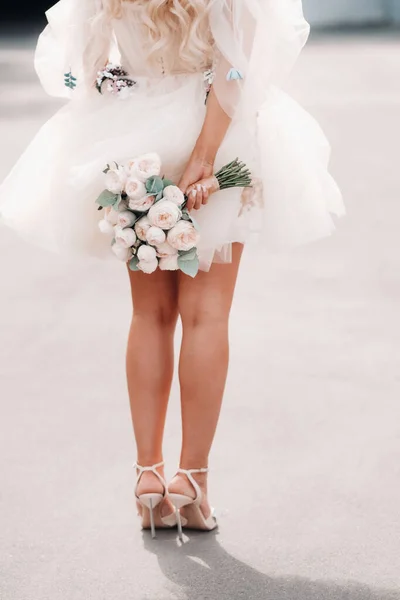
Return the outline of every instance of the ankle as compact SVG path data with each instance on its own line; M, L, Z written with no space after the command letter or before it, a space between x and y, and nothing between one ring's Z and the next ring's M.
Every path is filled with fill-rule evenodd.
M208 469L208 464L209 460L208 456L198 455L199 456L189 455L182 455L180 459L179 467L184 470L188 470L195 469L193 470L204 469Z
M163 458L161 454L138 454L137 462L136 464L141 466L142 467L151 467L151 466L159 464L163 462ZM157 467L157 470L163 469L165 467L163 466L159 466L161 467Z
M191 475L196 482L200 487L202 489L203 493L207 493L208 472L199 473L191 473ZM176 476L175 481L179 480L183 482L188 486L193 487L189 479L185 473L178 472Z

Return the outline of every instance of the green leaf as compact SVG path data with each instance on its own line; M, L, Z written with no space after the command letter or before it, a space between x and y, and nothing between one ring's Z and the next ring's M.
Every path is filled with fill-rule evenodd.
M178 259L178 265L182 272L189 276L193 278L197 275L199 268L199 261L197 255L193 260L187 261L189 260L185 260L180 256Z
M137 256L134 256L129 262L129 269L133 271L139 271L139 269L138 264L139 260Z
M118 211L130 210L125 200L121 195L117 195L117 199L114 205L113 206L114 209ZM136 217L137 215L133 211L129 211L132 212ZM123 206L120 205L123 203Z
M156 195L155 200L156 202L160 201L163 197L163 193L162 191L160 192Z
M148 178L145 185L146 185L146 189L148 193L152 195L156 195L163 191L164 187L164 184L162 178L158 176L154 176L149 178Z
M182 213L182 219L186 221L191 221L192 219L188 211L187 210L183 210Z
M100 195L96 201L97 204L104 208L104 207L113 206L117 202L120 197L120 195L116 194L113 193L108 190L104 190Z
M192 248L191 250L185 251L179 251L179 259L182 259L182 261L190 261L197 257L197 248Z
M164 188L171 185L175 185L172 181L166 178L163 178L163 184Z
M191 215L190 216L190 221L191 221L193 225L196 230L196 231L200 231L200 227L195 218Z

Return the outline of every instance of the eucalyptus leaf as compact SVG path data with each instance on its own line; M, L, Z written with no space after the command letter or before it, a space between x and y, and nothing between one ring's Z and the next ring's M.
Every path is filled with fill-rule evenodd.
M124 207L121 207L121 203L123 200L121 195L117 195L117 199L113 206L113 208L117 211L121 211L125 209Z
M192 260L188 261L183 259L183 257L179 257L178 260L178 265L181 271L187 275L193 278L197 275L199 268L199 261L197 256Z
M163 197L163 193L162 191L160 192L156 195L155 200L156 202L160 201Z
M100 205L102 207L114 206L114 205L118 199L119 195L113 193L108 190L104 190L100 195L96 201L96 203Z
M185 251L180 251L179 254L179 259L182 259L182 261L190 261L197 257L197 248L192 248L191 250Z
M190 216L190 221L191 221L193 225L196 230L196 231L200 231L200 227L195 218L191 215Z
M137 256L134 256L129 262L129 269L132 271L139 271L139 269L138 264L139 260Z
M183 210L182 213L182 219L186 221L191 221L191 217L188 211L187 210Z
M172 181L166 178L163 178L163 182L164 188L168 186L175 185Z
M145 185L146 185L146 189L148 193L152 195L156 195L163 191L164 187L164 184L162 178L158 176L154 176L149 178L148 178Z

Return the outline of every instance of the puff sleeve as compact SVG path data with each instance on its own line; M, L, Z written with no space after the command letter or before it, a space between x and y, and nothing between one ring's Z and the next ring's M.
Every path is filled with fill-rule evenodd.
M61 0L46 12L48 24L39 37L35 55L35 68L44 89L49 95L59 97L72 97L75 92L83 93L92 87L98 70L105 64L109 55L112 36L112 30L110 22L103 9L101 0Z
M301 0L217 0L212 6L210 14L210 24L215 46L215 63L214 90L221 106L230 117L241 115L254 115L262 105L271 86L281 86L290 72L307 40L309 32L309 25L304 19Z

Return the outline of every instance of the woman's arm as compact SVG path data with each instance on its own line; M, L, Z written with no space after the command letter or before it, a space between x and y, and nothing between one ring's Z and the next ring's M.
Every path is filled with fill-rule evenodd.
M202 205L207 203L209 197L210 191L208 187L200 185L196 187L196 183L213 175L215 157L224 138L231 122L231 118L223 111L212 87L207 100L207 111L203 126L188 164L182 177L179 186L184 193L188 193L188 198L187 207L190 211L192 208L199 209Z

